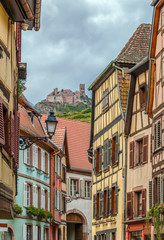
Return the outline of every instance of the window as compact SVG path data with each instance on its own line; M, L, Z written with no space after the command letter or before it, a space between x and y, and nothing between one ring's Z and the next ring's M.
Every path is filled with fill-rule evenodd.
M139 87L139 92L140 100L140 104L141 108L145 106L146 100L146 85L144 84L140 86Z
M24 206L27 207L33 204L32 197L32 183L26 183L25 181L24 186Z
M144 163L143 162L143 139L139 139L141 140L138 140L136 146L137 144L137 154L136 161L136 165Z
M161 120L159 120L155 122L154 127L154 150L158 150L161 146Z
M95 174L99 174L101 172L102 168L102 146L98 147L94 152L94 172Z
M61 177L61 170L62 172L61 168L62 168L61 160L57 154L55 157L55 171L58 176Z
M42 187L38 186L36 188L36 206L37 208L41 208L41 188Z
M89 181L85 181L85 198L90 198L91 192L91 182Z
M45 173L48 174L48 163L49 165L48 160L48 155L45 151Z
M66 198L63 194L62 199L62 210L64 214L66 211Z
M129 147L129 168L134 168L132 167L140 165L145 164L148 162L148 135L147 135L143 137L138 139L138 140L130 142ZM135 152L134 150L135 147Z
M134 217L145 217L146 213L146 189L143 189L139 191L131 192L127 193L127 218L131 219L133 218L133 214L134 212Z
M137 209L137 214L135 215L140 216L142 216L142 192L137 192L135 193L136 197Z
M103 216L106 217L107 215L107 204L108 200L107 197L108 199L108 194L107 190L108 189L104 190L104 195L103 204L104 202L103 207Z
M70 195L72 196L76 196L76 194L78 191L78 180L72 179L71 178L70 185Z
M32 237L32 232L33 228L31 224L24 224L23 227L23 238L21 239L28 240L34 239Z
M41 227L38 225L36 225L36 229L35 227L36 231L35 232L36 234L36 240L41 240ZM34 226L33 225L33 227L34 227Z
M3 117L4 127L5 141L4 149L5 149L8 154L9 152L9 131L8 124L9 126L8 113L7 107L6 109L4 105L3 106Z
M48 228L44 228L44 240L49 240L49 229Z
M107 110L109 106L108 95L108 89L107 89L103 92L103 96L102 109L103 111Z
M135 231L137 232L132 232L131 235L131 240L142 240L142 231Z
M114 232L111 233L112 237L112 240L116 240L116 233Z
M96 218L99 218L100 212L100 195L101 194L97 193L97 199L96 212Z
M42 170L41 169L41 150L42 149L38 148L38 169Z
M66 168L63 164L62 166L62 179L65 184L66 182Z
M117 210L118 200L118 188L116 184L113 185L116 185L112 187L111 192L111 214L113 215L117 214Z

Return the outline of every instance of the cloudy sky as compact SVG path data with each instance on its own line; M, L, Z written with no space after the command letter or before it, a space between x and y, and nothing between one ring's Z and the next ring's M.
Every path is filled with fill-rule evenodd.
M44 99L56 86L59 90L68 88L74 91L79 89L79 83L85 83L87 89L89 86L109 63L111 60L115 59L128 40L136 29L142 23L151 23L152 19L152 7L150 6L151 0L64 0L42 0L41 19L41 27L39 32L31 31L23 32L22 47L22 62L27 62L28 66L27 85L27 89L24 93L28 100L34 104ZM87 91L89 96L91 93Z

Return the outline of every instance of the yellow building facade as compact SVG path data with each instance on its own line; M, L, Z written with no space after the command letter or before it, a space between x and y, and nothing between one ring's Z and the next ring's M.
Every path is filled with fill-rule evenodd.
M127 160L127 140L124 135L125 131L125 122L130 76L127 71L133 67L145 57L148 51L143 51L142 48L142 43L147 50L149 42L151 26L147 24L141 24L117 57L115 61L111 62L106 68L91 85L88 90L92 90L92 104L91 127L90 147L88 151L89 161L92 162L93 168L92 204L92 239L97 240L103 239L108 240L122 240L126 238L126 231L125 227L126 215L126 208Z
M18 79L26 79L26 64L21 63L21 28L25 30L34 28L35 30L39 30L40 24L40 13L41 1L36 1L36 2L27 0L23 1L19 0L2 0L0 3L0 194L0 219L12 219L14 214L13 209L14 200L17 193L17 170L19 163L19 120L20 122L18 111ZM22 70L22 66L23 64L23 72Z

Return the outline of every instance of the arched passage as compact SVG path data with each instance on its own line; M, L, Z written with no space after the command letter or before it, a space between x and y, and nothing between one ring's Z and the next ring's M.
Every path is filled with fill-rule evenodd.
M67 212L67 239L70 240L87 240L87 220L84 214L78 210L77 209L73 209Z

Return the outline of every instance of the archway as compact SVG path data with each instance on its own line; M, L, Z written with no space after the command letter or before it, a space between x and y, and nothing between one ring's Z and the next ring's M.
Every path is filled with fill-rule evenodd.
M81 212L78 210L74 209L67 212L67 240L87 240L87 221L85 215Z

